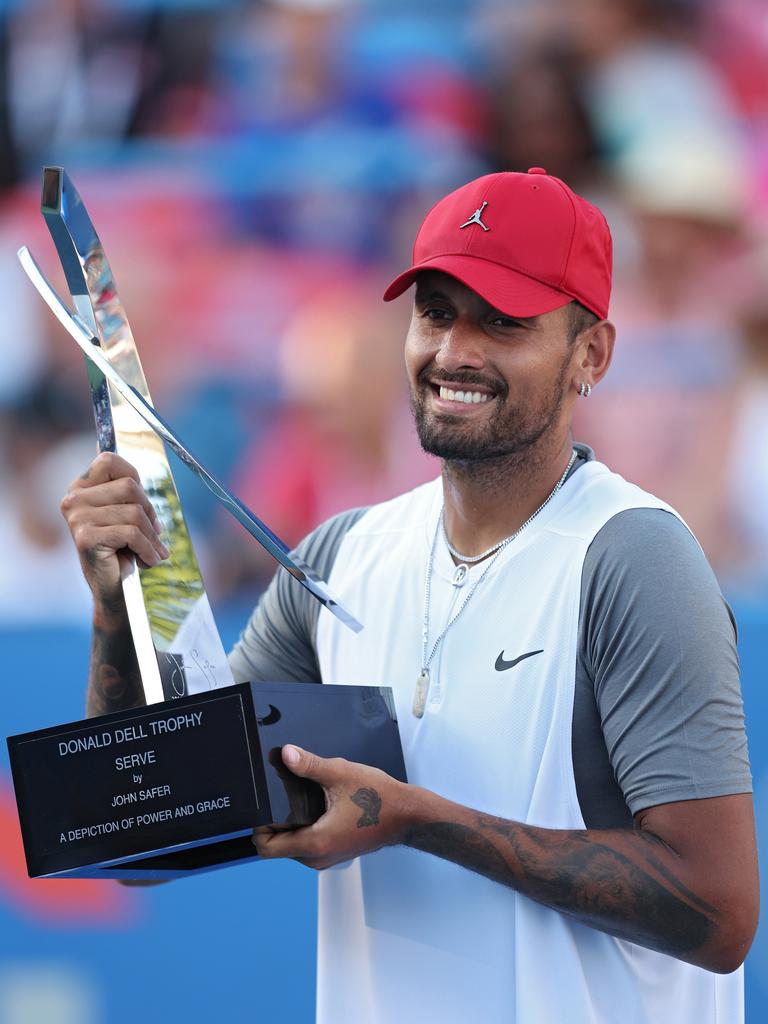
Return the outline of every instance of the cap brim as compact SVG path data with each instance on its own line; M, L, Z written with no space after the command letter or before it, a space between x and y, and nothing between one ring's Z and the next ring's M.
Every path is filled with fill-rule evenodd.
M496 309L510 316L529 317L545 313L561 307L573 300L572 296L521 273L496 263L476 257L464 255L448 254L429 259L411 267L394 279L384 293L383 301L390 301L403 293L415 280L418 274L424 271L440 271L453 277L475 292Z

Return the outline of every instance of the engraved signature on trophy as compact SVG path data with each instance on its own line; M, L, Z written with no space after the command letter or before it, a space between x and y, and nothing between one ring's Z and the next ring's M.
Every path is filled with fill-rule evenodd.
M177 657L172 653L166 651L166 656L174 665L170 678L170 684L176 696L180 697L185 695L186 691L184 670Z
M194 647L190 652L191 657L206 679L210 688L215 688L219 686L219 682L216 678L215 667L206 657L201 664L199 652Z

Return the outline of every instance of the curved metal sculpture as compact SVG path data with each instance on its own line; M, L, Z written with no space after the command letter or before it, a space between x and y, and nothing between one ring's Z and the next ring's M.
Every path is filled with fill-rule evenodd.
M18 252L24 269L56 316L85 351L100 450L116 452L134 465L161 523L171 558L154 567L139 568L132 559L123 573L123 589L147 704L233 683L233 679L213 617L166 454L164 441L195 471L233 516L303 585L349 627L359 631L361 625L332 598L320 577L308 566L291 556L287 546L195 459L153 407L131 330L104 250L82 200L63 169L46 166L43 177L42 211L60 258L75 309L74 316L52 288L25 247Z

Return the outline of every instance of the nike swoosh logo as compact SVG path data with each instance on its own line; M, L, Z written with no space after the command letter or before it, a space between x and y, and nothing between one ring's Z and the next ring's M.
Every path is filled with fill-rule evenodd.
M504 659L504 651L502 650L498 656L495 663L495 670L501 672L507 670L515 666L522 661L533 656L543 653L543 650L537 650L526 653L513 660L509 661Z

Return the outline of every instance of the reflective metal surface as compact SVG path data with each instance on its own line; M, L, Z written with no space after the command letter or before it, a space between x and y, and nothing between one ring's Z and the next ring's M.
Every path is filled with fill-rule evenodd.
M214 621L162 441L89 359L87 363L100 450L116 451L137 469L143 486L153 504L163 528L163 539L170 550L170 558L156 567L139 569L132 562L123 579L123 589L147 703L230 684L233 680ZM43 175L42 213L53 238L78 315L121 376L151 405L151 399L130 328L106 255L82 200L63 169L47 166Z
M291 555L287 546L278 536L219 481L196 459L168 424L134 387L126 382L100 350L97 339L78 315L73 315L47 280L25 246L17 252L23 268L39 293L57 318L79 345L86 355L127 403L204 483L229 512L241 523L256 540L326 607L355 632L359 632L363 626L332 597L326 584L311 566Z

